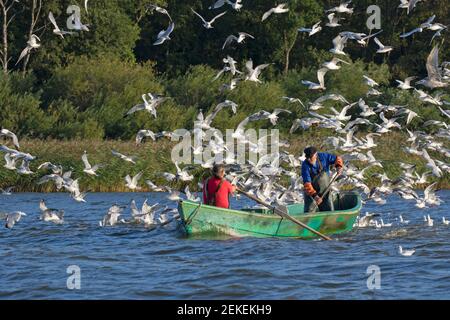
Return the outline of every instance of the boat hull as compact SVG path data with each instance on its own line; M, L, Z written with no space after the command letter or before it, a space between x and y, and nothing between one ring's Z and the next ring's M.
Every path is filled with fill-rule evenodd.
M187 201L180 201L178 209L180 214L183 228L188 235L217 234L223 234L240 237L279 237L308 239L317 238L317 235L306 229L294 223L275 214L270 209L260 209L254 210L250 209L236 210L220 208L206 205L186 200ZM331 235L350 231L362 207L360 195L354 193L342 193L336 196L335 203L335 207L341 209L333 212L321 212L314 214L303 214L303 204L296 204L287 206L289 215L294 217L303 223L323 234Z

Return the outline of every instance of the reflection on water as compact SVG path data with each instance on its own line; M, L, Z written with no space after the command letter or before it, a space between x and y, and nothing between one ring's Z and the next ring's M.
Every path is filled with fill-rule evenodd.
M164 194L88 194L86 205L73 202L67 194L16 194L8 197L0 195L0 212L20 210L28 214L11 230L0 228L0 299L7 299L278 299L395 299L423 298L450 299L450 245L448 240L450 227L442 224L442 216L450 217L450 191L439 191L445 203L441 206L422 211L414 207L414 203L401 201L393 196L385 206L367 204L361 212L379 212L385 223L393 223L393 227L355 229L351 232L334 237L334 241L284 239L270 238L233 238L221 235L186 237L174 223L151 231L139 226L123 225L102 229L97 225L112 204L128 205L133 198L140 204L148 197L150 203L169 204ZM45 199L49 207L65 209L65 223L59 226L39 221L39 199ZM372 265L379 266L381 273L381 290L368 290L366 269ZM67 290L68 273L67 268L76 265L81 269L81 290ZM417 251L412 257L404 257L398 254L398 245ZM423 213L429 214L436 220L433 227L424 226ZM246 199L231 203L234 208L250 205ZM399 225L398 214L411 221L408 225ZM129 209L125 209L123 217L128 219Z

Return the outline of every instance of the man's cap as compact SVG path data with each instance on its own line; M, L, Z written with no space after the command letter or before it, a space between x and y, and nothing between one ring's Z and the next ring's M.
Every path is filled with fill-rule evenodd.
M313 146L311 146L304 149L304 155L305 153L306 158L310 159L317 151L317 149Z

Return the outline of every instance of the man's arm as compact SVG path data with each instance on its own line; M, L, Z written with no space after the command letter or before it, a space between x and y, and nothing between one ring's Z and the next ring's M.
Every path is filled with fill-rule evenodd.
M307 165L303 164L302 167L302 175L304 187L306 194L312 197L317 201L316 199L319 198L317 192L312 185L312 181Z
M328 154L327 158L328 162L330 165L334 165L335 167L338 171L339 175L341 175L343 170L344 165L343 160L340 156L329 154Z

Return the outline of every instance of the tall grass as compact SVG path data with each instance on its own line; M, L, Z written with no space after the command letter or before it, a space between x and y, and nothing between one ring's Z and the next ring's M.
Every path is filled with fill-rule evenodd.
M40 164L47 161L62 165L65 171L72 170L72 178L79 178L80 188L92 192L124 192L131 191L125 185L125 175L132 176L143 170L143 177L140 182L143 192L150 191L144 181L149 179L158 185L168 185L159 172L170 172L175 173L175 167L171 160L171 151L175 143L165 139L154 142L150 140L138 146L133 141L101 140L72 140L68 141L54 140L21 140L21 149L37 156L37 160L32 162L30 167L35 173L29 176L24 176L0 167L0 188L15 186L14 192L55 192L56 188L53 183L37 185L37 181L43 176L50 173L46 170L36 170ZM373 167L366 171L367 183L371 188L379 183L378 179L370 177L373 173L385 171L389 178L394 179L401 175L402 170L399 166L399 162L409 163L417 165L416 169L419 174L426 171L425 162L422 158L406 154L402 149L406 136L400 132L395 132L383 136L376 140L378 146L373 151L374 156L382 162L384 169ZM320 150L340 154L322 143L328 134L307 132L299 136L291 135L289 140L290 146L285 150L297 156L301 155L304 148L310 145L316 145ZM88 158L91 165L100 164L104 166L98 170L98 177L89 176L82 171L84 167L81 158L85 149L88 154ZM136 165L124 161L111 155L111 150L115 150L124 154L138 157ZM190 185L191 190L197 190L197 183L208 171L201 168L193 170L195 179ZM450 188L450 175L446 174L441 179L436 179L439 188ZM178 183L170 186L177 189L183 188L186 183ZM361 170L366 166L362 163L356 163ZM438 154L430 153L432 157Z

